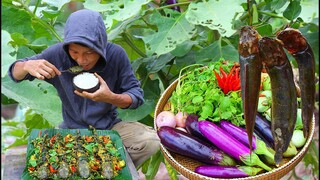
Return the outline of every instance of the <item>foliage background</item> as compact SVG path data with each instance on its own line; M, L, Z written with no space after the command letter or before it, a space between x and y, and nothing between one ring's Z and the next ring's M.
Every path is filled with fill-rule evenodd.
M22 124L11 121L5 121L2 125L12 128L6 134L18 137L8 148L27 143L27 139L32 128L56 127L62 120L61 111L61 102L54 88L45 82L37 80L30 82L13 83L7 75L9 65L16 60L39 53L49 46L63 40L63 29L66 19L70 13L78 9L86 8L98 11L103 15L108 34L108 40L120 45L126 49L137 77L141 80L145 95L146 103L136 110L120 110L120 116L123 120L132 121L138 121L153 126L153 114L157 101L166 87L177 78L181 69L195 63L204 64L224 58L230 61L238 61L237 45L239 40L239 29L244 25L254 25L262 36L274 37L276 33L288 25L299 29L308 40L313 49L316 61L316 73L318 78L319 70L319 39L318 8L319 2L315 0L280 0L276 1L264 0L250 1L249 12L246 0L220 0L194 1L180 0L178 4L182 12L170 9L175 5L167 5L164 1L138 0L133 1L121 0L108 1L84 0L73 1L67 0L3 0L1 8L2 15L1 28L1 82L2 104L17 103L23 107L27 108ZM153 156L142 168L147 178L153 179L160 162L164 161L160 152ZM318 175L318 151L316 147L307 161L307 165L311 165L314 170L313 175ZM172 179L177 178L174 170L167 166ZM289 59L295 65L293 58L288 54ZM318 112L318 94L316 107ZM317 91L320 86L317 82Z

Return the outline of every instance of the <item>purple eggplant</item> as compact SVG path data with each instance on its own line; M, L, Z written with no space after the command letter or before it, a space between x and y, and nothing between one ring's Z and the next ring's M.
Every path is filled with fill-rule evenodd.
M220 123L220 127L228 133L235 138L240 142L248 147L250 147L249 145L249 141L247 133L245 128L240 127L233 124L232 123L225 120L221 120ZM261 140L257 138L253 135L252 138L252 150L258 155L266 156L269 160L274 162L274 156L276 154L271 152L273 151L269 151L267 146L264 141Z
M201 162L213 165L226 165L231 166L236 164L235 160L220 150L211 146L203 141L187 133L175 128L167 126L162 126L157 132L161 142L167 149L178 154L192 158Z
M245 164L249 166L254 166L256 165L268 171L271 171L272 169L261 161L258 156L258 155L253 152L250 152L250 149L228 133L218 126L212 122L206 121L201 121L198 123L201 133L209 140L218 148L224 152L237 160L241 161Z
M270 144L269 143L261 133L255 129L254 131L254 135L257 136L255 137L265 142L268 147L271 148L272 148Z
M206 165L202 165L197 167L196 166L195 172L202 175L215 178L237 178L253 176L257 174L262 171L263 171L263 169L259 167L241 166L222 166Z
M175 0L166 0L166 4L168 5L175 4L178 2ZM172 9L176 11L181 12L180 7L178 6L174 6L170 9Z
M210 144L212 144L207 138L203 136L203 135L200 131L198 125L198 116L194 114L191 114L187 116L186 121L186 127L185 127L187 131L187 132L196 137L197 137L202 140Z
M271 125L270 121L268 121L265 117L258 113L257 112L256 119L256 120L254 129L257 130L262 137L263 139L267 140L267 144L274 149L274 140L271 129Z
M243 144L247 146L247 147L251 146L249 144L249 141L247 135L246 129L240 127L233 124L232 123L225 120L221 120L220 123L220 127L224 130L230 134L239 141ZM256 137L254 136L252 136L252 150L255 150L256 148Z

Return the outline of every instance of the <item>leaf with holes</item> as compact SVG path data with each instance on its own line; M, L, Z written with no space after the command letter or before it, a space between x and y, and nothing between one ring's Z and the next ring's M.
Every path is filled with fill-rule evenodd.
M145 43L146 45L146 50L148 55L159 55L167 53L175 49L177 45L185 41L190 39L196 32L195 26L191 24L186 20L185 15L170 9L164 9L166 16L162 16L159 12L154 12L151 17L150 21L156 23L154 24L158 26L158 30L142 38Z
M133 0L135 1L121 0L115 1L105 4L100 4L98 1L94 0L88 0L84 2L84 8L89 9L100 12L106 16L105 23L107 29L112 27L114 22L118 21L119 22L125 21L126 20L132 18L140 13L141 10L143 5L147 4L152 0Z
M233 21L237 14L243 12L241 4L247 2L243 0L226 0L222 1L212 0L207 1L199 2L193 2L190 4L186 14L186 19L192 24L205 26L209 28L214 30L218 30L222 35L228 37L234 34L237 30L232 29Z

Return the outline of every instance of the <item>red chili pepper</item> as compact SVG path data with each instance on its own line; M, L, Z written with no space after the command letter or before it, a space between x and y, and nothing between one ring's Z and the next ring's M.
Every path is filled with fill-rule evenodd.
M92 142L92 138L88 136L85 136L86 141L88 142Z
M99 166L95 165L93 165L91 166L92 170L98 170L99 168Z
M55 141L56 137L55 135L51 137L50 140L50 146L54 146L53 145Z
M240 81L239 70L240 70L235 64L231 69L228 75L221 66L220 69L221 77L215 70L214 72L218 82L218 84L221 89L224 93L225 94L229 93L231 91L235 91L240 90L241 86L240 85Z
M57 170L54 169L52 165L50 165L49 168L51 173L55 173Z
M222 75L223 78L227 78L227 73L222 69L224 68L220 67L220 71Z
M50 142L54 142L56 137L55 135L51 137Z
M68 136L65 136L64 140L65 138L65 142L68 142L69 140Z
M108 143L109 141L108 137L106 136L102 136L103 141L104 143Z
M120 170L122 169L118 166L115 166L115 170Z
M35 169L35 167L30 167L28 168L30 171L34 171Z
M71 167L71 171L74 172L76 172L76 168L73 164Z

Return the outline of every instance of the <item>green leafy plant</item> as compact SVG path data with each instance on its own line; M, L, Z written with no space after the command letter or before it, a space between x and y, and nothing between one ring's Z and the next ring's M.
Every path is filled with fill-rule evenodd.
M237 49L239 38L238 30L244 25L254 25L261 35L273 37L276 33L288 25L299 29L308 40L313 49L316 61L316 73L319 74L319 46L318 6L319 2L315 0L296 0L272 1L268 0L250 1L250 5L244 0L229 0L219 1L215 0L201 1L195 1L179 0L177 4L166 5L163 1L142 0L128 1L124 0L114 1L78 0L74 1L68 0L61 1L41 0L32 1L28 0L3 0L1 4L2 15L1 34L2 38L1 89L3 95L18 102L21 106L29 108L38 115L33 116L48 122L43 124L55 127L62 121L61 108L61 102L54 88L50 85L42 81L24 82L18 84L11 81L7 74L10 64L17 59L33 55L40 52L52 44L63 41L63 26L67 17L72 11L83 8L99 11L103 15L107 29L108 40L120 45L126 49L137 77L141 80L145 96L146 104L135 110L120 110L120 116L125 120L136 120L152 126L154 108L162 92L178 77L181 69L193 64L207 64L223 58L230 61L238 61L239 56ZM318 169L316 152L306 154L304 160L307 164L312 164L314 174L319 172L313 168ZM154 170L148 169L148 178L152 179L159 166L149 163L144 164ZM167 166L169 172L172 179L178 179L174 171ZM158 154L152 158L152 162L158 162L158 158L164 158ZM181 12L172 10L172 6L179 6ZM294 65L293 57L287 56ZM34 126L26 126L27 130ZM32 118L30 122L37 121Z

